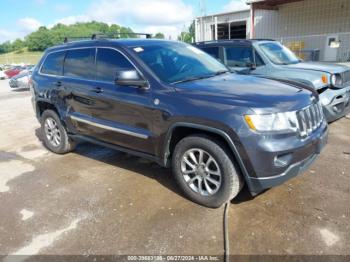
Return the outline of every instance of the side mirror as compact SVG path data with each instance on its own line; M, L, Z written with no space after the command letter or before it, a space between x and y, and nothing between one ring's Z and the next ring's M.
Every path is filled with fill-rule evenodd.
M115 83L118 85L123 86L133 86L145 89L149 89L149 84L147 81L140 77L139 73L135 70L123 70L117 72L116 75Z
M257 67L255 63L247 63L247 67L252 71L256 69Z

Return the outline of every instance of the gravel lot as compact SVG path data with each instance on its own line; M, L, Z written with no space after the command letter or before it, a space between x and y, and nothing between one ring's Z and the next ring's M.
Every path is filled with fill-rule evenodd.
M28 91L11 91L6 80L0 82L0 255L21 254L132 255L159 254L188 255L221 255L223 251L223 239L222 224L223 208L214 210L201 207L184 198L172 180L170 171L162 168L151 162L108 149L88 144L81 144L75 152L63 156L51 154L41 145L39 125L34 116ZM284 255L288 254L305 255L334 254L350 255L350 119L345 118L330 125L329 143L321 156L310 170L285 184L270 190L252 199L246 190L231 204L229 212L230 242L231 253L243 255L273 254Z

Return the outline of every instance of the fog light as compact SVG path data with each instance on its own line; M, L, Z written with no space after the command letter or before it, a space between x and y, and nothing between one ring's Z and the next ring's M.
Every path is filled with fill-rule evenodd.
M274 165L277 167L284 167L290 164L290 162L292 158L292 154L290 153L286 154L280 155L279 156L275 156L274 161Z
M333 111L337 112L335 113L340 113L341 111L341 109L339 105L335 105L334 107L333 105Z

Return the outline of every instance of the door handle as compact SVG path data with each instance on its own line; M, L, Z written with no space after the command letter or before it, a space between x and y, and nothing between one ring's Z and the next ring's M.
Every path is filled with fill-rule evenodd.
M61 81L57 81L55 84L55 86L60 87L62 86L62 82Z
M104 90L100 87L95 87L92 91L96 93L102 93L103 91Z

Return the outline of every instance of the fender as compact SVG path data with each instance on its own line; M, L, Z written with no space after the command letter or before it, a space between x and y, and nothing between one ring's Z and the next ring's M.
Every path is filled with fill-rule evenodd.
M54 105L54 103L52 103L50 99L42 98L38 98L40 99L36 99L34 102L36 112L36 116L40 123L40 117L41 119L38 103L42 102L45 103L52 105L57 110L59 118L66 127L65 115L65 111L64 111L60 108Z
M230 148L233 153L236 160L240 168L240 170L249 188L251 188L251 184L250 177L247 170L245 165L237 149L237 148L229 135L225 132L219 129L212 127L198 124L183 122L179 122L170 126L170 127L166 135L164 148L163 153L164 151L163 158L163 164L164 166L168 166L168 158L170 154L170 150L169 150L171 138L172 138L172 134L175 128L180 127L185 127L192 128L205 131L212 133L214 133L220 136L228 143Z

